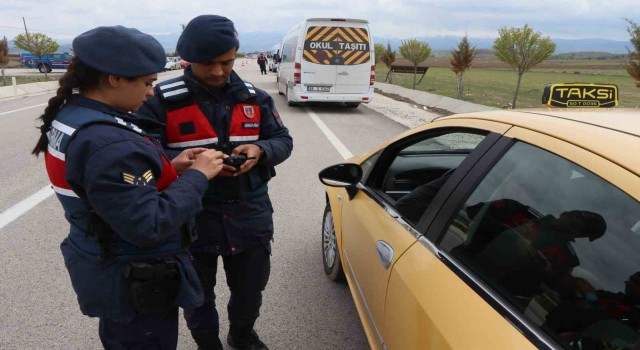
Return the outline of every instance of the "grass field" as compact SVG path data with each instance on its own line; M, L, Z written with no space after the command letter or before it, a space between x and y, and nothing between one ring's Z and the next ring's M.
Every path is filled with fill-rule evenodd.
M44 74L36 76L16 76L16 84L24 84L37 82L52 81L56 81L60 79L60 75L48 75L48 79L45 79ZM4 83L2 78L0 75L0 86L8 86L12 85L12 80L10 76L5 76Z
M640 88L636 87L636 81L630 77L624 68L625 60L557 60L544 62L523 75L516 106L520 108L541 107L541 97L545 86L550 83L569 83L573 82L614 84L619 87L619 107L635 107L640 108ZM475 60L471 69L464 73L465 92L463 99L469 102L500 108L510 108L517 82L517 74L508 66L498 60ZM422 81L416 89L436 94L455 98L456 75L448 68L448 59L435 60L431 59L421 64L430 67ZM413 74L394 74L393 83L409 88L413 86ZM376 81L384 82L389 69L381 63L376 65Z

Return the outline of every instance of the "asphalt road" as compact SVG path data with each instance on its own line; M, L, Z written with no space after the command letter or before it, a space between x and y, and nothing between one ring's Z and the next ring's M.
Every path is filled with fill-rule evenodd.
M368 108L349 109L339 106L288 107L283 96L279 96L275 87L275 72L260 76L258 65L253 61L238 60L235 67L241 76L272 95L283 120L294 138L294 149L291 158L276 168L278 174L270 183L270 192L275 212L275 239L273 245L272 272L256 327L261 337L271 349L367 349L368 345L347 285L331 282L325 277L322 267L321 244L321 223L324 204L324 190L317 177L318 171L329 165L343 161L343 155L364 152L405 130L403 126ZM34 158L30 152L39 134L36 119L52 93L7 101L0 101L0 128L3 132L0 141L0 260L0 349L101 349L97 333L97 320L81 315L59 249L59 244L67 234L68 228L61 207L49 188L42 157ZM226 336L228 329L225 306L229 296L221 267L216 289L221 321L221 335ZM181 319L179 349L196 349L185 324ZM344 146L341 153L321 129L318 123L325 125ZM160 76L174 76L179 72L168 72Z

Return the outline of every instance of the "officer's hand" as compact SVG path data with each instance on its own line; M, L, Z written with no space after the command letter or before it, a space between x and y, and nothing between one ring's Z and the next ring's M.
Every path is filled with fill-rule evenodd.
M209 179L213 178L222 170L223 162L223 158L227 156L222 152L213 150L206 150L196 155L193 163L190 168L197 170L201 172Z
M197 155L207 150L206 148L192 148L183 151L176 157L171 161L172 164L178 174L181 174L191 166L195 160Z
M238 171L237 171L235 167L229 165L223 164L223 168L218 175L218 176L227 177L232 177L237 176Z
M232 150L232 154L236 154L236 155L244 153L248 157L255 157L255 159L248 159L245 163L241 165L239 170L235 174L234 176L238 176L245 173L249 171L257 164L260 159L261 153L261 149L258 145L252 144L245 144L239 146Z

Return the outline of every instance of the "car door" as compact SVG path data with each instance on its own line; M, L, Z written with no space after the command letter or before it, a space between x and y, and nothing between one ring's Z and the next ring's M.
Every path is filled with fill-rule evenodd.
M485 151L499 134L490 134L488 130L497 130L501 133L507 130L508 126L496 123L487 122L484 129L462 128L450 128L451 122L434 123L433 128L398 141L386 148L379 157L360 190L351 199L343 198L342 211L342 249L346 270L367 313L367 321L375 329L380 345L384 342L380 333L384 316L384 305L387 282L393 265L406 249L415 243L419 235L414 228L417 224L395 207L395 202L413 189L438 178L448 170L455 168L467 168L464 161L476 152ZM484 144L487 135L491 135Z
M383 336L388 349L531 349L535 348L600 349L627 349L640 342L640 310L637 303L640 298L640 205L640 184L637 176L620 166L574 145L530 130L513 127L464 178L431 222L425 222L426 212L420 222L425 233L394 265L387 290Z

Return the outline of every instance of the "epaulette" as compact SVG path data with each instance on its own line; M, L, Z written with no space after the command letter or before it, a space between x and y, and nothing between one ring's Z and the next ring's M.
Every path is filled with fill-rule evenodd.
M177 101L181 100L190 95L190 92L182 76L180 76L175 78L164 81L158 84L159 96L162 100L167 101Z
M257 93L255 89L254 85L247 81L243 81L246 87L250 94L250 97L254 97L257 96Z

